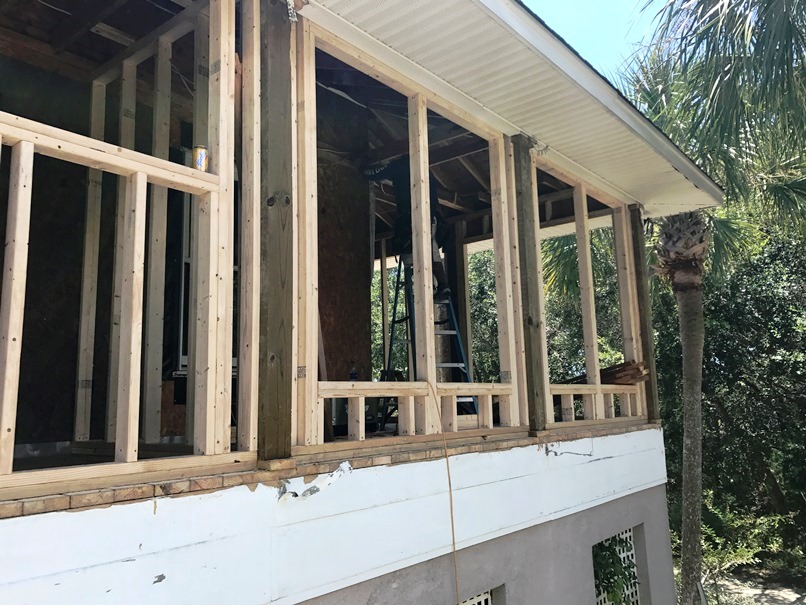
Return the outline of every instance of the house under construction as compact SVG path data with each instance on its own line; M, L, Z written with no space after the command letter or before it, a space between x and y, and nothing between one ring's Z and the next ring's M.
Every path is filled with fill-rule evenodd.
M642 219L712 206L721 201L721 190L617 91L517 0L0 0L0 229L5 230L0 329L0 603L226 603L583 605L596 602L591 546L615 535L628 536L638 578L630 603L663 605L675 601ZM559 383L550 379L541 240L575 234L582 330L578 379ZM624 361L606 366L601 360L590 239L595 229L611 229ZM484 250L494 258L494 374L475 372L469 255Z

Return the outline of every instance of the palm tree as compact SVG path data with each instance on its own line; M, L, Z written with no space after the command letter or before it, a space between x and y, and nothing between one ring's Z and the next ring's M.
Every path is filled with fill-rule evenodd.
M656 123L725 187L727 207L735 206L756 208L758 215L773 218L787 217L799 229L806 223L806 162L803 153L806 144L806 5L805 0L746 0L740 3L723 0L669 0L658 15L658 27L649 53L637 59L623 83L629 97ZM684 425L681 602L685 605L700 603L698 588L701 576L702 444L701 402L704 325L701 287L709 238L709 219L700 213L687 213L662 221L657 249L659 272L668 277L676 294L682 347ZM736 242L727 242L725 228L736 233L735 225L723 222L721 232L714 231L715 251L736 250Z

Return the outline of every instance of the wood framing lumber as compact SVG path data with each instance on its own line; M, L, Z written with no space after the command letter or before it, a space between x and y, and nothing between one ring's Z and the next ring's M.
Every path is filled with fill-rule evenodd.
M416 348L415 371L416 379L428 384L430 391L419 403L422 424L417 427L418 434L428 434L438 431L436 391L437 380L434 323L431 221L429 186L427 103L424 96L415 93L408 100L411 185L412 189L412 236L414 316L417 320L414 327Z
M100 249L100 234L102 187L102 171L91 168L88 172L87 198L85 213L84 238L79 329L78 367L76 385L76 403L74 427L74 440L85 441L90 439L91 410L94 380L94 357L96 316L98 300L98 268ZM103 140L105 135L106 97L106 86L99 83L92 83L91 88L90 123L90 136L94 139Z
M128 178L123 208L123 224L121 230L121 254L118 269L120 273L120 301L119 340L120 353L117 357L117 392L115 397L117 414L115 448L115 462L136 462L138 451L138 422L139 416L143 315L143 302L147 179L144 173L138 173Z
M193 132L193 144L206 146L208 141L209 71L209 15L199 15L196 19L194 35L194 60L195 64L194 81ZM196 297L200 292L197 282L199 275L199 254L206 254L206 250L201 252L196 244L200 236L196 235L203 227L206 237L214 237L209 225L200 225L201 208L203 203L201 198L194 198L190 205L190 225L193 243L191 258L190 283L191 301L188 329L188 372L187 393L207 397L207 387L197 390L195 382L197 374L195 366L197 358L196 351L197 344L196 328L201 320L195 316L199 307ZM187 443L196 443L194 434L195 428L195 411L198 404L191 397L186 408L186 428L185 435ZM219 185L219 178L215 175L210 175Z
M297 150L298 170L298 200L295 231L297 279L295 288L298 293L296 306L293 310L297 316L296 351L295 363L298 367L296 378L296 443L311 445L325 442L325 409L320 405L321 395L317 395L317 379L325 377L327 370L324 363L324 344L321 338L318 286L318 186L315 51L315 43L313 32L307 19L301 17L296 26L296 39L292 28L292 62L296 60L296 84L297 132L291 148Z
M414 397L409 395L402 395L397 397L398 405L398 434L401 436L411 436L416 434L415 421L415 408Z
M658 390L654 343L654 332L652 322L652 309L649 291L649 281L647 269L646 248L641 209L637 204L629 207L630 215L630 227L636 276L635 282L636 286L640 328L640 337L643 360L649 372L649 380L645 388L646 409L644 410L650 423L660 420Z
M193 244L192 257L196 265L193 298L195 305L193 316L195 323L194 333L195 343L189 354L193 356L193 432L194 454L211 455L215 453L215 416L216 394L215 372L217 309L217 256L214 243L217 239L218 194L211 193L200 197L195 203L198 207Z
M529 414L526 393L525 332L522 319L523 315L519 244L519 230L516 195L514 146L511 138L504 136L504 149L506 165L508 232L508 242L512 295L512 314L515 355L514 361L515 371L513 379L517 386L516 391L518 395L516 401L519 408L519 418L521 424L526 424Z
M382 333L383 359L383 369L386 370L388 366L389 356L389 342L390 336L389 313L389 287L388 283L387 252L387 239L380 240L380 264L381 298Z
M118 55L112 58L96 69L92 75L92 80L108 83L116 79L120 73L121 66L127 61L137 64L141 63L152 56L156 49L157 41L161 39L174 42L194 29L194 20L208 8L208 0L199 0L152 31L127 48Z
M490 429L494 427L492 394L483 394L478 396L479 426L480 429Z
M637 291L635 283L635 266L631 238L629 209L625 206L613 210L612 218L613 224L614 246L619 294L619 308L620 312L624 357L625 361L640 361L640 328L638 324L638 314Z
M459 427L457 411L457 400L456 395L444 395L440 397L441 405L441 428L443 433L449 433L457 431Z
M506 175L506 161L503 136L498 136L490 141L490 160L493 232L494 232L494 254L496 274L496 297L498 316L498 336L501 382L512 384L512 397L500 398L499 405L500 424L507 427L520 425L517 360L514 319L514 300L512 288L511 261L509 238L508 186Z
M261 150L260 128L261 120L260 93L260 0L241 0L241 13L243 48L242 67L243 105L242 168L240 176L241 196L240 238L241 242L239 275L240 283L238 385L237 448L241 451L257 451L257 429L259 322L260 290L260 196Z
M125 253L124 247L125 235L124 231L126 202L129 195L130 177L124 178L118 177L117 206L115 224L115 241L113 271L113 297L110 336L109 367L106 420L106 441L114 441L117 433L116 424L118 416L117 411L117 399L119 392L119 375L121 350L120 343L121 300L123 269L122 264ZM137 64L124 61L121 80L121 94L119 110L119 146L133 150L135 141L136 97Z
M30 232L31 200L33 177L34 145L26 141L15 144L12 150L7 210L5 248L3 263L2 294L0 301L0 476L12 473L13 465L17 406L18 400L28 257L28 244Z
M523 324L526 373L526 392L521 395L527 400L530 430L534 432L544 430L547 424L554 422L553 403L551 396L548 369L548 352L546 332L545 301L539 217L539 203L537 189L537 173L533 158L531 142L522 135L518 135L513 138L515 193L519 224L518 230L521 279L520 283L523 308L521 320Z
M261 135L262 147L277 150L273 155L263 154L261 158L260 283L260 323L259 382L258 453L261 460L291 457L292 398L294 394L293 316L294 302L294 224L296 200L295 171L295 53L293 31L285 6L261 0Z
M126 177L141 171L147 174L149 182L194 194L201 194L211 191L218 191L219 184L216 176L201 172L117 145L107 143L0 111L0 134L9 146L26 139L34 143L35 153Z
M147 282L148 286L145 334L144 392L143 413L143 435L145 443L159 443L161 435L164 313L168 188L152 184L151 189L149 220L149 236ZM168 160L170 139L171 97L171 73L172 42L161 39L158 44L155 81L152 150L154 157Z
M351 441L365 441L365 398L361 396L357 396L348 398L348 439Z
M208 85L208 139L209 171L219 177L220 189L218 204L218 238L214 245L217 255L217 296L216 353L215 360L216 376L215 433L214 454L230 452L231 443L232 368L233 348L232 338L233 330L234 200L233 192L234 180L234 99L235 39L234 34L235 0L211 0L209 4L210 36L210 67Z
M587 205L587 192L584 184L579 184L574 191L574 207L582 315L584 347L587 378L588 384L600 385L600 369L597 326L595 309L594 290ZM604 417L604 402L600 392L592 395L585 395L585 419L600 419Z

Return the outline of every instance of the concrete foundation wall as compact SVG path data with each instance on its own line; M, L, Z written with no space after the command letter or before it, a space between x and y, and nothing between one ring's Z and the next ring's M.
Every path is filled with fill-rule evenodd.
M587 605L595 602L592 550L594 544L629 528L636 528L634 539L638 564L641 605L670 605L675 603L665 486L657 486L566 517L460 550L457 554L460 599L464 600L494 588L494 605ZM307 605L418 605L455 603L454 566L451 554L440 557L306 602ZM391 524L385 531L399 531L402 526Z

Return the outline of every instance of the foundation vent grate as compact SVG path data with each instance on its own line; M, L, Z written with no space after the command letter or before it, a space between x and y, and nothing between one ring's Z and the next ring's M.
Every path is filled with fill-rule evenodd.
M491 591L488 591L462 602L460 605L492 605L493 601L492 600Z
M625 539L629 546L617 549L623 561L630 561L635 565L635 555L633 529L630 528L616 535L617 537ZM638 585L636 582L632 587L625 591L623 603L626 605L640 605ZM601 596L596 600L596 605L612 605L606 594Z

